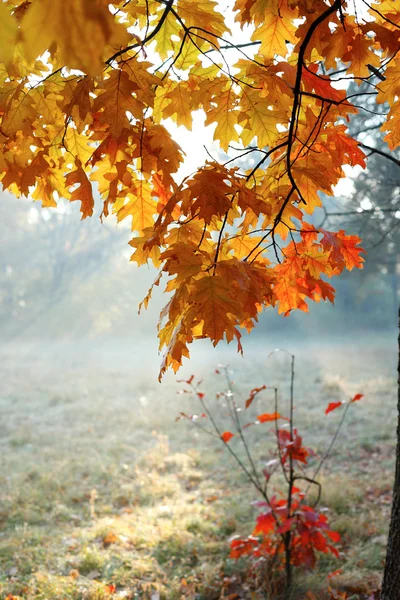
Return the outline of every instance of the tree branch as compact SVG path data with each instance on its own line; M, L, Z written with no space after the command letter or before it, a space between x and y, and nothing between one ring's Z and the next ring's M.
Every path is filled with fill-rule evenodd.
M400 166L400 160L398 159L386 152L378 149L374 147L368 145L361 142L359 142L358 145L363 148L370 151L371 154L377 154L389 160L398 166Z
M117 58L130 50L143 47L147 43L153 39L161 29L169 13L172 9L172 7L174 0L166 0L166 6L162 15L159 21L153 31L149 34L141 41L126 47L117 52L109 58L105 63L109 65Z

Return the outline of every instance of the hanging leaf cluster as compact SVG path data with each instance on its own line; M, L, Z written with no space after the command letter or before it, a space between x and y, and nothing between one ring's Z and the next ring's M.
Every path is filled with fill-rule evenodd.
M325 279L363 265L359 239L342 231L324 231L309 218L321 203L319 193L333 195L333 188L344 175L343 165L365 167L363 147L347 133L348 119L362 107L363 94L375 94L378 103L388 103L389 113L383 126L390 149L400 143L400 12L394 0L355 3L342 0L240 0L224 3L211 0L6 0L0 4L0 179L4 189L39 200L46 207L54 207L60 198L79 203L83 219L92 215L97 201L101 203L102 218L112 213L132 225L132 260L141 265L151 261L159 271L156 286L163 279L171 298L161 314L159 330L160 348L165 351L161 372L171 366L177 371L194 338L208 338L214 343L236 340L241 351L241 331L253 328L263 307L275 307L286 316L294 309L307 310L307 301L334 300L334 289ZM167 127L167 119L190 130L196 110L202 110L224 157L210 160L181 182L177 173L186 157ZM370 82L369 92L346 94L348 81ZM244 42L236 44L230 29L241 29ZM252 166L243 168L243 157L252 159ZM234 148L232 159L224 154Z

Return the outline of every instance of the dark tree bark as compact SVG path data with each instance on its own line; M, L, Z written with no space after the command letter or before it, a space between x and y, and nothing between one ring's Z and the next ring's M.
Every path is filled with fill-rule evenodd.
M395 477L393 495L392 508L387 550L386 563L384 573L382 592L382 600L400 600L400 309L399 311L399 350L398 373L398 416L397 437L396 460Z

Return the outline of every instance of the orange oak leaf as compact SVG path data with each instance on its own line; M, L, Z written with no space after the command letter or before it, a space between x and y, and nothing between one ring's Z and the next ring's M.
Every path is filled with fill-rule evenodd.
M277 420L283 418L279 413L264 413L262 414L257 416L257 420L261 423L276 421Z
M261 391L266 389L266 385L262 385L262 386L255 388L253 388L250 392L249 398L247 399L245 403L245 407L246 409L249 408L252 403L254 399Z
M366 252L362 247L357 247L361 242L360 238L357 236L346 235L344 230L340 230L337 232L330 232L322 229L320 230L323 235L321 243L325 251L331 251L332 257L336 266L342 271L345 265L348 270L352 270L354 267L358 268L362 268L364 260L359 254Z
M81 203L81 207L82 219L92 215L94 206L94 200L92 190L92 186L78 158L75 162L76 169L67 175L65 180L68 187L78 184L80 186L73 190L71 194L71 201L75 201L79 200Z

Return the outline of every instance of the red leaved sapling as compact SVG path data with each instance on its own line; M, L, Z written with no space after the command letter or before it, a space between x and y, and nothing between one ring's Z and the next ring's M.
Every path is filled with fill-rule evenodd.
M337 545L340 541L340 534L330 528L326 513L318 508L321 496L321 484L316 479L323 465L330 454L351 403L362 399L359 393L347 402L331 402L326 409L326 414L340 407L344 409L339 423L329 446L310 476L306 469L310 458L315 456L313 451L303 445L303 441L294 422L294 369L295 357L291 355L291 373L289 407L289 416L283 416L278 411L278 388L270 388L274 401L274 412L258 414L256 421L244 424L240 416L242 409L237 404L228 367L217 368L216 373L225 375L227 389L216 396L224 400L229 413L231 425L228 429L219 424L204 394L193 376L184 382L189 388L182 391L194 394L203 408L200 416L181 413L178 419L186 418L206 433L220 440L261 497L255 504L260 510L252 534L246 537L237 536L232 539L230 557L236 559L245 555L266 567L269 577L275 573L284 573L286 596L291 592L293 577L293 567L315 568L318 553L330 553L338 557ZM275 442L273 456L262 468L258 468L245 434L248 426L266 423L273 424L272 434ZM268 386L264 385L251 390L245 404L245 410L251 406L254 400ZM279 471L283 475L284 484L277 489L272 486L273 478ZM232 438L239 438L244 450L245 458L233 447ZM316 494L310 495L311 488L316 489Z

